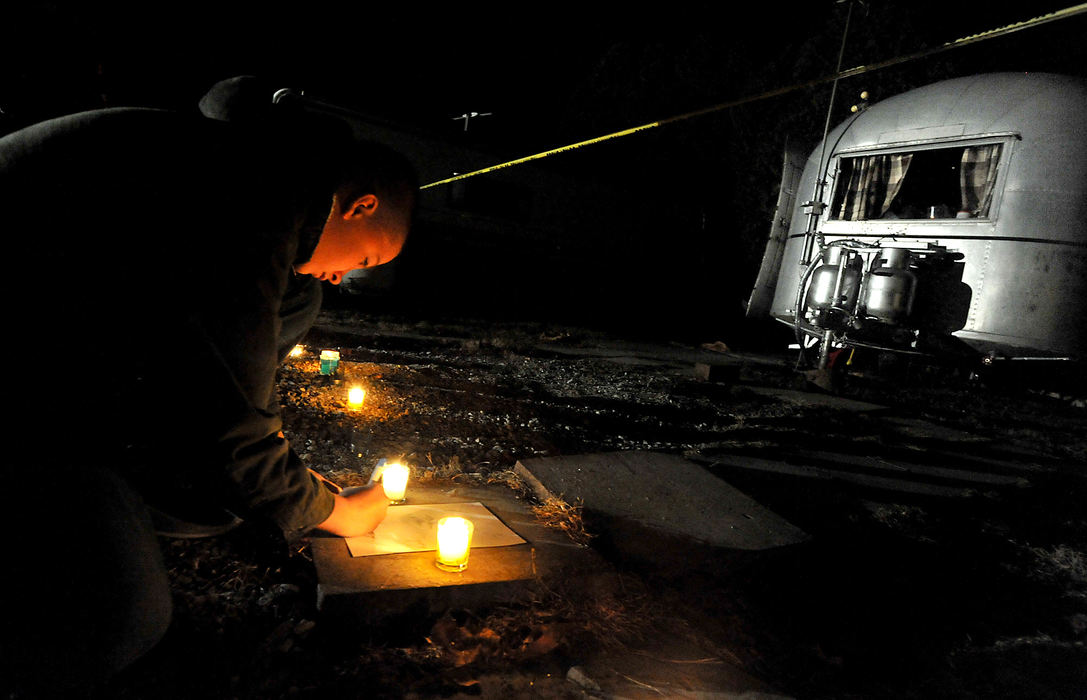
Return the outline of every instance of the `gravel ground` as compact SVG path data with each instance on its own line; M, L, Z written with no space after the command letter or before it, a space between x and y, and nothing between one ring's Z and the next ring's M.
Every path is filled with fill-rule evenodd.
M695 654L686 661L737 667L794 697L1087 697L1087 480L1086 412L1076 395L973 381L914 368L895 368L889 380L864 373L860 360L846 377L840 393L889 407L875 414L787 402L757 391L758 387L804 388L804 379L788 362L747 362L735 384L697 381L688 365L592 353L618 340L601 332L545 324L391 321L326 311L306 340L306 352L281 368L280 387L287 434L307 465L346 485L364 482L379 458L402 457L422 479L502 483L516 488L508 473L519 458L633 449L678 453L709 465L724 454L795 461L812 450L854 456L914 454L931 464L983 456L993 463L1030 465L1024 484L973 489L956 499L914 495L841 482L748 470L714 471L813 536L805 545L772 552L680 551L665 566L626 556L594 513L583 514L595 547L619 570L623 591L577 591L577 581L514 609L453 610L422 632L390 637L332 632L315 611L315 577L305 542L289 546L254 524L209 541L163 540L175 591L176 615L170 634L152 654L103 688L86 689L90 697L591 697L594 693L566 678L594 655L644 650L662 636L681 641ZM318 375L318 349L339 348L341 368L335 381ZM670 692L628 676L631 697L663 697ZM368 390L362 409L347 408L346 389L357 382ZM938 438L917 425L967 432L976 438Z

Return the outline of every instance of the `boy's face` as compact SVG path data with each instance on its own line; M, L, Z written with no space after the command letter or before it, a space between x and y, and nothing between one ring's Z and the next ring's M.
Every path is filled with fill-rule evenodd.
M380 204L376 195L365 195L355 200L348 209L341 208L339 197L334 198L332 210L310 260L294 267L297 273L310 275L320 280L339 285L347 271L372 267L391 261L400 253L406 238L409 226L406 216Z

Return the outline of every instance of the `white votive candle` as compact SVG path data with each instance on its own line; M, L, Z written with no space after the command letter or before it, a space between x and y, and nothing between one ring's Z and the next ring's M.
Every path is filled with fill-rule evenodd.
M383 488L388 499L393 502L400 502L405 500L406 487L410 471L407 466L397 463L384 465L381 476L381 480Z
M470 520L457 516L448 516L440 519L437 524L437 548L436 565L442 570L455 572L464 570L467 565L474 526Z

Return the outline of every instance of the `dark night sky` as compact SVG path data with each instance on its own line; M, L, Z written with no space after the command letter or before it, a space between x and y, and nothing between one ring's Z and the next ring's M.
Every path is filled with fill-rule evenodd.
M5 11L0 58L0 133L59 114L106 106L135 105L191 108L212 82L248 72L398 124L494 152L496 162L830 74L834 71L847 5L833 0L812 0L802 3L773 0L744 4L684 0L640 7L631 3L555 0L545 3L476 2L420 3L310 2L278 4L249 2L63 2L45 0ZM831 86L823 85L547 160L547 165L610 182L636 176L660 189L656 194L698 214L688 223L650 224L623 244L628 259L615 257L613 267L634 270L633 286L662 252L654 237L659 230L697 242L700 267L685 275L710 291L680 290L676 294L726 296L733 311L750 288L767 233L786 137L815 146L821 135ZM1082 15L843 81L832 123L844 119L862 89L877 100L935 80L993 70L1053 71L1087 76L1087 15ZM870 64L1073 5L1072 1L954 0L856 0L843 67ZM465 132L454 117L467 111L492 112Z
M237 73L262 73L285 84L399 121L452 132L458 127L451 118L468 110L495 113L479 126L514 148L594 135L775 86L823 75L833 69L846 5L830 1L749 3L740 21L734 4L683 1L637 8L631 3L554 1L546 3L475 2L423 3L246 3L197 1L182 3L114 2L32 2L6 23L1 106L13 122L102 104L155 104L172 106L194 100L213 81ZM856 5L845 66L871 62L1073 4L1067 2L872 0ZM1081 42L1064 40L1075 26L1082 37L1086 25L1083 16L1030 31L1026 51L1014 37L944 54L964 63L1001 63L1020 53L1024 69L1064 65L1069 72L1085 70Z

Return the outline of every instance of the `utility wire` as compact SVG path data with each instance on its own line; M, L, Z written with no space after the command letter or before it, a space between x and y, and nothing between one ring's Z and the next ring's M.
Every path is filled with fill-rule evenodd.
M849 77L860 75L964 46L999 37L1054 21L1066 19L1087 12L1087 3L1081 3L1037 17L950 41L940 45L873 64L859 66L801 83L796 83L689 112L541 152L481 169L456 175L424 185L419 189L426 189L518 165L674 123L691 119L745 104L763 100Z

